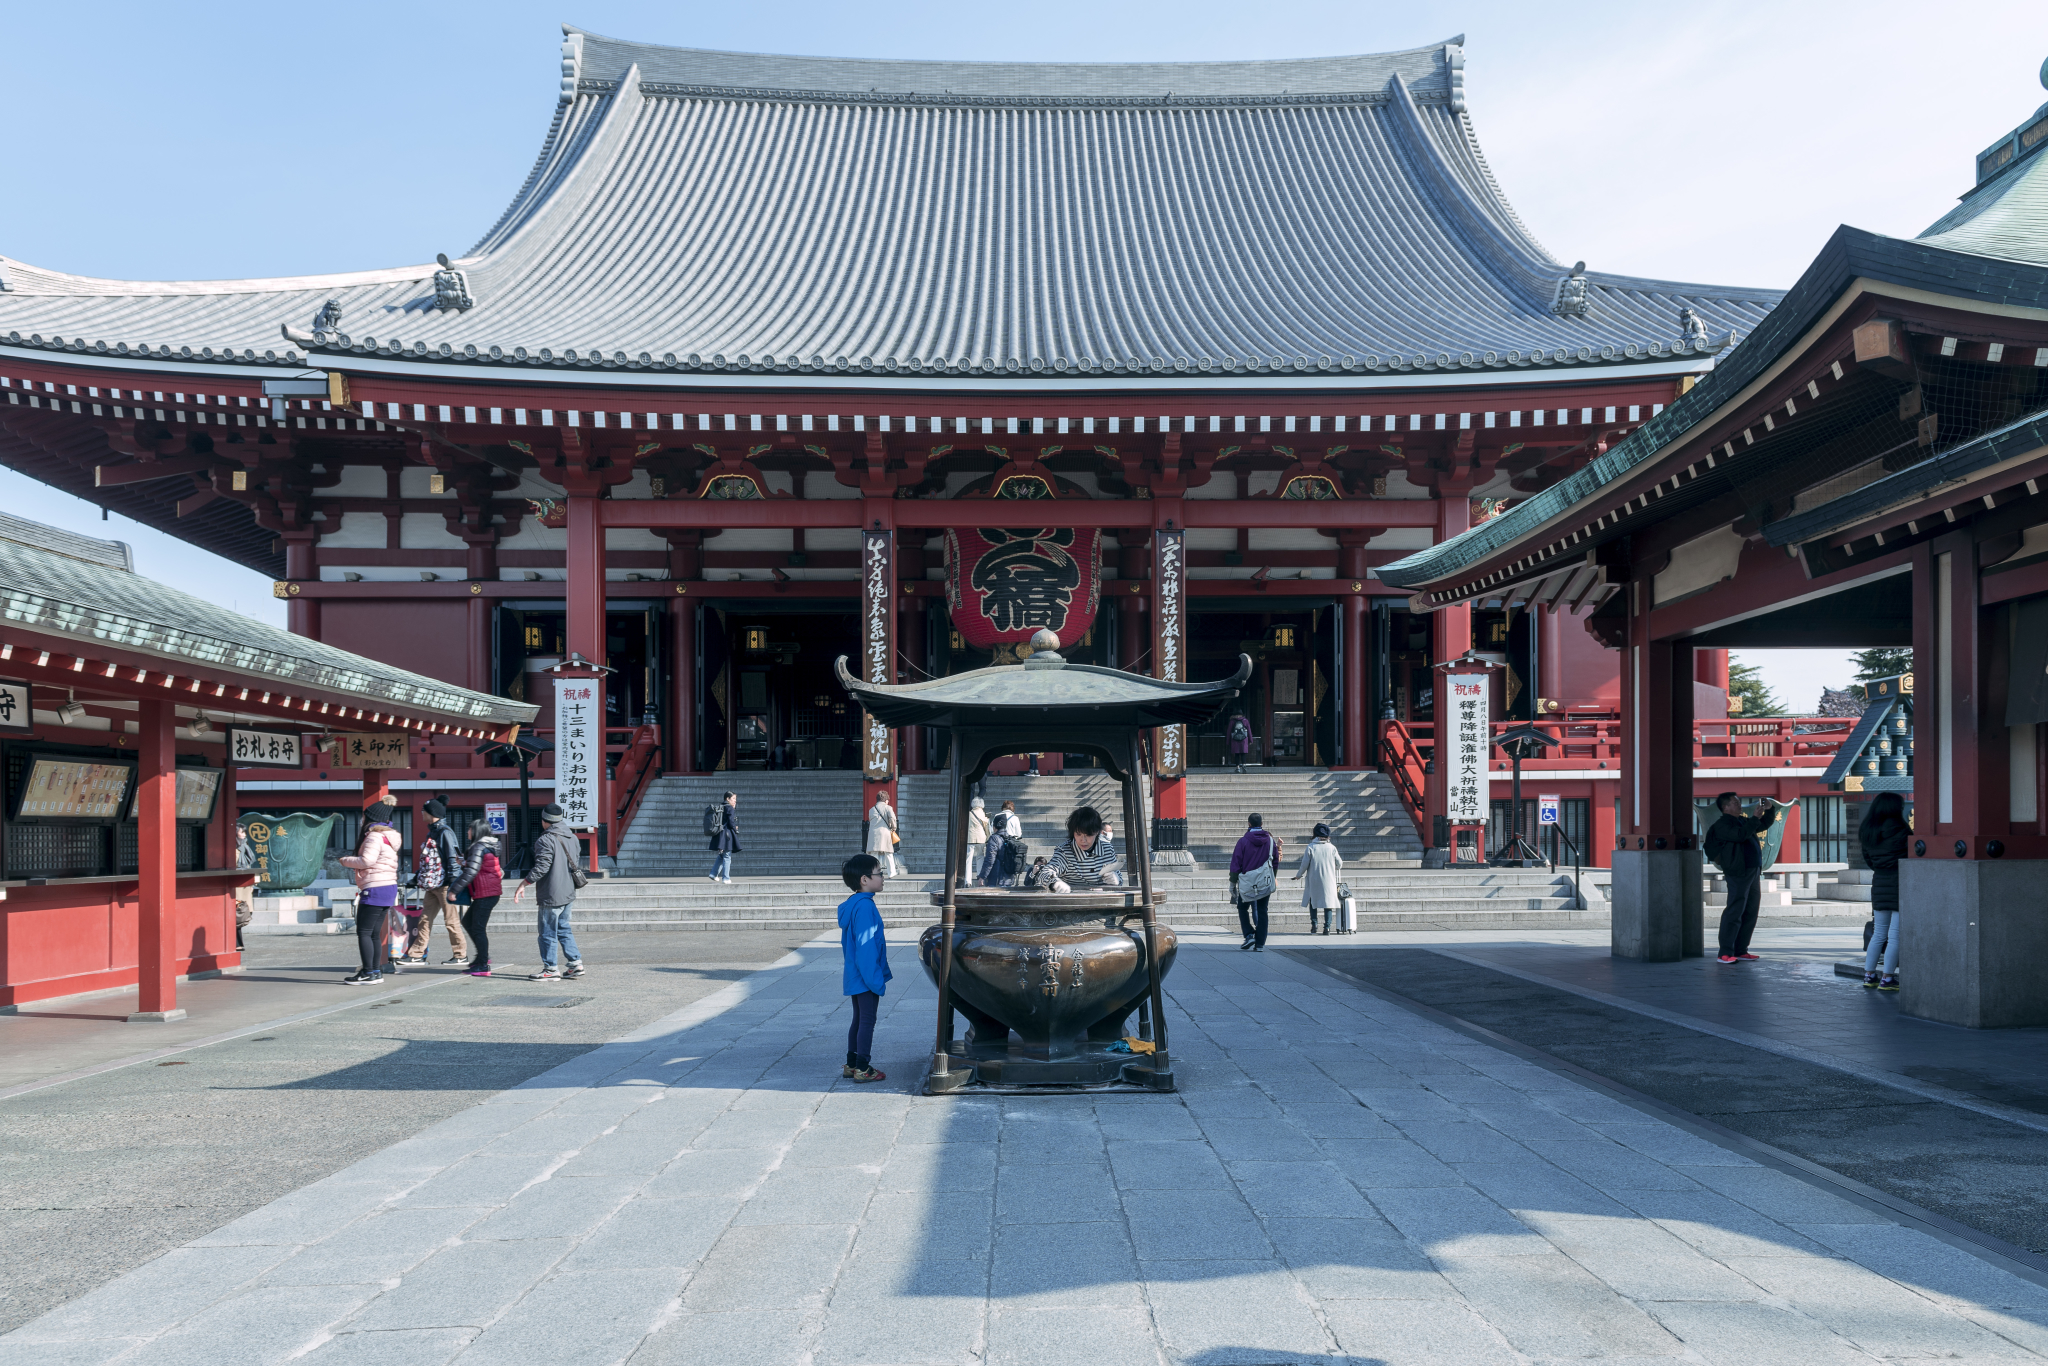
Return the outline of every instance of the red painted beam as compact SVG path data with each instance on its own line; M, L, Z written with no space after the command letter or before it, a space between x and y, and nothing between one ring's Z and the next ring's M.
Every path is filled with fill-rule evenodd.
M755 501L667 499L659 500L603 500L599 509L606 528L776 528L855 527L861 525L861 500L770 499ZM1435 499L1380 499L1321 502L1268 499L1182 499L1181 525L1202 528L1302 528L1331 530L1376 527L1433 527L1436 522ZM1143 500L1060 500L1024 503L982 499L904 500L895 504L898 525L923 529L978 526L1027 520L1034 524L1106 529L1152 525L1153 509Z

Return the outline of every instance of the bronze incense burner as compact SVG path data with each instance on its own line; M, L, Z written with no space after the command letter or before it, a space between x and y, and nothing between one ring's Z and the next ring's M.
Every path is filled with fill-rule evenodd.
M1173 931L1159 923L1139 787L1146 730L1208 721L1235 697L1250 677L1251 660L1242 656L1235 676L1213 683L1172 683L1114 669L1067 664L1051 631L1040 631L1027 661L909 685L864 684L839 659L838 678L851 697L883 726L930 725L952 731L947 858L943 891L933 896L941 917L919 939L920 958L939 990L937 1037L924 1090L934 1095L975 1088L1022 1092L1123 1086L1173 1090L1161 983L1177 948ZM1121 786L1126 855L1135 884L1068 891L961 887L969 795L994 758L1033 751L1081 752L1100 757ZM1138 1015L1135 1049L1125 1041L1132 1014Z

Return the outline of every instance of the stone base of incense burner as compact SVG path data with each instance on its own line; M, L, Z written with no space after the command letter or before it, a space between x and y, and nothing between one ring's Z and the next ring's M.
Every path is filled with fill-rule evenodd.
M965 1036L954 1044L957 1066L983 1085L1089 1086L1125 1081L1171 1090L1170 1074L1154 1074L1149 1056L1108 1051L1130 1031L1128 1021L1148 997L1149 981L1140 894L1136 889L1069 893L974 888L957 892L950 985L953 1006L967 1022ZM936 983L942 927L934 924L919 939L920 960ZM1170 969L1177 944L1172 930L1161 924L1155 928L1162 978Z

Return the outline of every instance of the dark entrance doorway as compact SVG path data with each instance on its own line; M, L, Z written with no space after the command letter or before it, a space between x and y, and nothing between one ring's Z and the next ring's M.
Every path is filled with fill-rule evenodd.
M560 661L566 650L566 610L558 600L506 601L495 608L493 692L542 707L534 728L544 730L552 728L553 696L547 669ZM643 601L613 600L606 607L606 663L615 671L607 681L607 726L632 726L651 718L659 723L658 704L666 684L662 643L663 619L659 608Z
M1338 653L1336 607L1328 603L1289 604L1287 610L1249 610L1235 601L1225 608L1191 604L1187 648L1189 677L1224 677L1235 670L1238 654L1250 655L1255 663L1251 680L1236 702L1189 735L1190 762L1197 767L1226 767L1236 762L1228 740L1231 717L1243 713L1254 733L1248 762L1286 767L1325 766L1335 761L1338 717L1334 690Z
M699 606L696 696L700 713L698 771L857 767L859 717L835 679L832 666L837 657L859 655L859 616L855 605L816 600L785 603L729 600Z

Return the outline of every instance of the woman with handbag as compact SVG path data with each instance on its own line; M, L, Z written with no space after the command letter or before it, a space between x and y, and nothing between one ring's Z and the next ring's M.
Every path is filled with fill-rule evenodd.
M357 909L357 936L361 964L359 972L342 980L344 985L380 984L384 963L390 955L387 926L397 901L401 840L391 824L396 811L390 803L378 802L365 809L365 827L356 854L340 856L339 863L352 870L359 893Z
M1248 818L1248 828L1235 847L1230 867L1232 898L1236 904L1243 938L1242 950L1263 951L1268 932L1268 900L1275 890L1282 843L1263 829L1262 817L1254 812Z
M901 873L896 854L900 841L897 816L889 802L887 791L878 792L876 800L868 815L867 852L878 858L885 877L899 877Z

